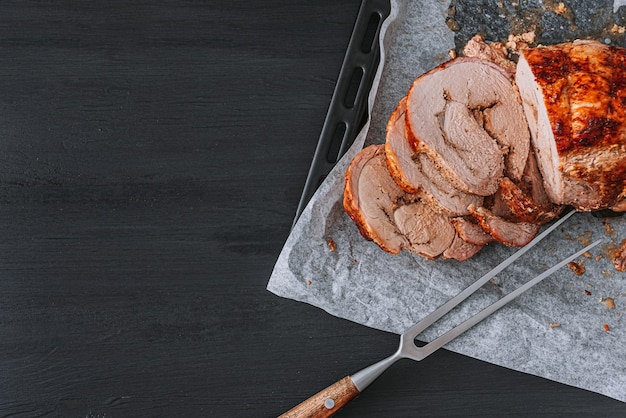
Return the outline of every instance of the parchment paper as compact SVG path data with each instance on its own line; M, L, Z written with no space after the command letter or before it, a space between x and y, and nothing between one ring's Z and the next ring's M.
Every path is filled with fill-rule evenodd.
M351 148L323 183L290 234L273 270L267 288L276 295L312 304L332 314L373 328L400 333L458 293L516 250L499 244L491 244L470 260L463 262L445 260L429 261L408 252L392 256L362 237L342 208L343 176L349 162L364 145L384 142L384 128L388 117L415 77L447 59L447 52L454 47L454 35L444 24L448 1L392 2L392 12L381 30L382 58L369 100L371 118ZM562 269L446 346L449 350L509 368L596 392L626 402L626 275L614 270L608 252L626 237L626 221L625 217L601 218L578 212L558 230L419 337L423 342L431 340L593 240L604 237L608 243L594 251L589 258L581 258L587 272L577 276L569 267ZM606 297L614 298L615 308L611 309L603 303Z

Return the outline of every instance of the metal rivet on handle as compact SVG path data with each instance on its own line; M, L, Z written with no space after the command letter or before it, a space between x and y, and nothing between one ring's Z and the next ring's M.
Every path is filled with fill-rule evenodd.
M328 409L330 409L334 408L335 404L334 400L331 398L327 398L324 402L324 406Z

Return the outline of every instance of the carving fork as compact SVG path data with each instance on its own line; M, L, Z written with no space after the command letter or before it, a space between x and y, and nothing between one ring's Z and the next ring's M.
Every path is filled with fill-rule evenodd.
M558 263L494 303L431 342L421 347L415 346L415 339L418 335L468 297L503 270L519 258L576 212L572 211L560 219L530 242L464 290L404 332L401 336L398 350L392 355L350 376L345 377L286 412L280 417L328 417L333 415L340 409L357 396L379 376L393 364L400 359L407 358L418 361L422 360L526 291L556 271L603 241L602 239L596 241Z

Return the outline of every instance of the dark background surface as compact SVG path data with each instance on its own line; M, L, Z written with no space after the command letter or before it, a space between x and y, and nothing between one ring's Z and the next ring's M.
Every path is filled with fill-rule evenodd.
M223 2L175 1L93 2L2 1L0 9L0 417L276 416L334 381L394 352L398 337L332 317L313 307L274 296L264 289L289 230L359 7L359 1L239 1ZM618 416L626 414L625 404L594 394L480 362L442 350L421 363L402 361L394 366L337 416Z

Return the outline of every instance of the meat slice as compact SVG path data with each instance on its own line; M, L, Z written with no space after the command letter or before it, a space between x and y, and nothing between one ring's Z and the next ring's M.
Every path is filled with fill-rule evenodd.
M544 186L543 178L539 169L536 157L534 152L531 148L522 179L517 184L523 193L529 196L536 205L551 211L560 212L558 206L551 202Z
M559 216L563 210L564 206L553 204L549 199L543 185L543 180L532 149L529 154L525 170L521 180L516 183L506 177L502 178L496 197L498 199L506 205L507 209L506 215L520 221L539 224L543 224L552 220Z
M469 214L467 207L472 204L481 206L483 198L479 196L465 193L453 187L441 174L430 159L424 153L415 153L410 147L405 134L405 120L406 98L403 97L389 119L387 126L385 150L388 168L391 175L401 189L408 193L416 193L436 210L450 216L460 216Z
M451 222L458 234L464 241L481 247L495 240L489 233L485 232L481 226L477 223L464 217L451 218Z
M432 260L440 256L453 243L456 233L453 227L449 222L449 218L432 210L430 206L420 201L408 205L400 206L394 213L394 220L399 229L408 240L410 245L404 248L407 250Z
M388 173L384 158L384 150L382 146L373 145L365 148L356 155L347 169L345 176L344 197L343 204L346 211L356 224L362 236L369 240L373 240L377 244L385 251L396 254L409 245L407 238L399 231L392 218L394 209L397 201L408 196L398 188Z
M626 210L626 108L626 48L605 45L599 42L578 40L571 43L535 48L522 51L517 68L516 78L531 133L532 142L548 195L551 201L557 204L574 206L578 210L587 211L608 208L615 210Z
M483 207L476 207L472 206L469 208L472 215L479 223L483 230L489 233L496 241L509 246L520 247L526 245L536 236L540 229L540 225L526 222L514 222L508 221L502 217L496 215L491 211Z
M482 245L473 244L468 242L463 239L458 235L456 235L451 245L443 252L442 257L445 259L453 259L459 261L464 261L470 258L476 254L482 249Z
M516 185L506 177L502 179L499 192L502 200L504 201L514 217L520 221L533 223L541 225L554 219L562 212L563 206L552 205L541 206L532 198L526 194Z
M365 148L353 159L346 172L343 203L346 211L356 224L361 234L367 239L372 240L387 252L396 254L405 249L429 258L435 258L451 245L455 235L455 231L447 217L435 212L415 195L406 193L399 189L387 170L383 145L372 145Z
M523 172L530 144L528 131L522 107L515 89L505 71L495 64L475 58L462 57L447 62L417 78L409 89L406 107L406 135L413 151L427 154L444 177L456 188L465 192L485 196L495 193L501 178L505 175L518 180Z

